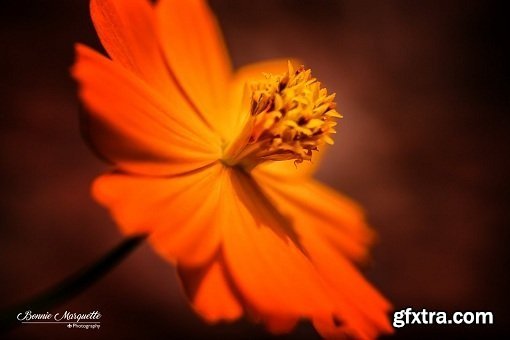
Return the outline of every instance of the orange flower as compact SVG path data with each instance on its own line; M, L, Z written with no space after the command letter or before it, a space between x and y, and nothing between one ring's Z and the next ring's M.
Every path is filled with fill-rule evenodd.
M182 282L195 310L207 321L234 320L245 314L274 332L289 332L300 319L310 319L321 335L331 338L348 334L361 338L375 338L379 333L392 331L386 315L391 305L359 274L352 262L364 260L373 232L366 226L361 210L356 204L311 179L314 167L310 161L321 145L331 143L336 117L334 99L308 71L280 59L248 66L233 72L218 26L204 0L159 0L155 6L147 0L91 0L91 15L99 37L111 60L82 45L77 45L77 60L72 72L80 85L80 95L90 113L84 119L86 133L95 151L114 165L114 172L100 176L93 185L93 196L109 209L122 231L128 235L146 233L158 253L177 266Z

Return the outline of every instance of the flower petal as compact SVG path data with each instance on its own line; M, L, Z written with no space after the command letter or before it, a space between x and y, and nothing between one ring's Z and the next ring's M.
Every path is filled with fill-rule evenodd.
M333 317L313 317L315 326L325 338L336 338L348 333L356 337L371 339L383 332L390 333L392 329L388 322L386 314L392 306L361 276L348 259L362 260L366 255L367 247L372 234L363 222L361 213L355 204L311 180L298 183L285 183L269 177L258 176L257 179L264 184L265 191L283 213L295 217L293 225L306 253L327 285L328 294L335 305Z
M223 320L232 321L240 317L243 313L243 308L233 290L232 284L227 276L224 262L219 252L210 264L196 268L178 267L178 273L183 282L184 288L196 312L197 312L209 322L214 323Z
M90 6L92 20L103 46L114 61L133 73L166 98L173 108L172 113L186 117L190 117L202 119L198 114L195 109L189 102L187 97L171 73L162 52L157 32L155 11L149 0L91 0ZM200 125L208 126L201 120Z
M130 234L150 233L150 241L160 255L172 262L177 261L185 265L201 265L208 262L213 256L217 250L220 242L220 227L214 223L224 175L223 165L216 164L202 170L185 175L165 178L149 177L141 177L119 174L108 174L100 177L93 183L93 195L101 204L109 208L115 220L125 234Z
M80 84L80 95L91 114L84 116L84 128L94 147L104 157L128 172L155 175L171 175L193 170L209 164L220 156L220 141L191 117L185 119L166 101L144 83L118 65L83 45L77 45L77 60L72 72Z
M330 315L332 305L325 294L322 282L312 265L296 244L290 237L284 238L275 229L271 224L277 222L270 220L272 212L265 202L254 202L259 199L256 194L252 193L252 186L245 182L251 180L247 175L232 169L232 193L222 197L224 205L231 207L231 222L223 227L223 250L227 267L244 300L261 320L276 329L277 324L282 325L281 321L296 320L302 317L322 316Z
M228 85L231 74L231 67L227 51L217 21L204 0L159 0L156 6L157 17L161 44L171 70L189 98L205 118L221 135L228 134L231 118L225 115L225 101L227 97Z
M92 0L90 4L91 16L95 27L102 44L112 59L133 72L157 88L161 88L168 80L165 74L165 68L156 37L154 25L154 11L149 1L143 0Z
M334 319L314 318L314 324L323 337L330 338L347 333L352 335L356 338L369 339L375 338L382 333L392 333L393 329L389 323L387 314L392 307L388 301L373 287L369 284L347 259L329 245L317 238L316 233L303 233L304 245L310 257L320 274L328 284L331 300L336 306L334 315ZM340 327L336 324L335 320L340 321Z
M294 160L282 161L268 161L260 164L256 167L258 172L263 172L269 175L276 177L281 181L286 181L300 179L300 178L305 179L311 177L316 171L322 160L326 148L324 148L319 152L313 152L312 160L296 164Z
M289 216L295 216L293 222L298 236L304 229L313 231L318 237L331 244L346 257L362 263L368 257L368 249L374 238L374 233L366 224L361 208L351 200L310 178L304 179L298 179L283 181L279 176L270 176L265 172L257 170L253 172L255 177L263 186L266 193L270 195L277 205L278 209Z
M264 321L268 330L274 334L282 334L291 332L295 327L299 321L299 318L295 317L276 316L270 316Z

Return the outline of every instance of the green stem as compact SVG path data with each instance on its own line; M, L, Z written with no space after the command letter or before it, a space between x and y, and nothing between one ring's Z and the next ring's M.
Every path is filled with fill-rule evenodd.
M126 239L100 259L94 263L78 271L60 283L24 303L8 308L0 313L0 332L3 333L21 324L17 319L17 315L30 309L33 313L42 312L47 312L47 310L57 306L74 297L92 285L106 274L123 260L146 239L146 235L131 237Z

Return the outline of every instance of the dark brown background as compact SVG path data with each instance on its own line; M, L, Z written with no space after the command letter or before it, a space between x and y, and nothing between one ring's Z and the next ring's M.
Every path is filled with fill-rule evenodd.
M407 307L434 310L487 310L495 312L495 326L409 326L398 332L396 338L489 335L508 330L508 207L509 182L508 177L508 58L503 52L508 39L503 8L490 1L411 2L407 1L233 1L212 0L212 6L219 17L236 66L266 58L292 56L301 58L329 88L337 92L339 107L345 117L334 147L317 177L362 202L371 221L381 238L374 251L374 262L366 274L393 302L397 310ZM73 60L73 42L80 41L100 49L88 16L87 1L4 0L1 5L0 100L1 195L0 200L0 308L21 301L102 255L122 238L106 212L93 202L88 194L90 181L105 168L84 146L78 131L76 87L68 72ZM259 338L267 335L261 329L242 323L213 327L205 326L190 310L180 292L173 268L156 256L148 246L143 246L118 268L86 292L54 311L84 312L98 309L103 315L100 331L70 330L58 325L28 325L9 333L9 338L161 338ZM311 328L304 325L286 339L316 338Z

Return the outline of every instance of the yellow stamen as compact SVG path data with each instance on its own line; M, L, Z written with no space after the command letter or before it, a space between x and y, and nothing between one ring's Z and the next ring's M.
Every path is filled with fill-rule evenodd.
M334 101L335 94L329 94L311 74L311 70L307 70L302 66L295 70L289 61L288 72L280 75L265 74L265 81L248 84L248 88L251 92L250 117L246 127L240 138L235 144L242 146L236 150L230 150L227 154L224 161L230 165L240 165L251 168L265 161L271 161L294 160L296 164L312 158L312 151L317 151L319 146L326 144L334 144L330 135L334 133L335 119L343 117L335 109L336 105Z

